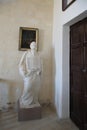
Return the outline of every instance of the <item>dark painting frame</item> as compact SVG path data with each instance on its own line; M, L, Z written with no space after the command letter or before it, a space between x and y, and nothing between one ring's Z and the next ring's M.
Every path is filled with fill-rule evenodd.
M70 0L69 4L68 1L69 0L62 0L62 11L65 11L72 3L76 1L77 0Z
M37 28L21 27L19 29L19 50L21 51L25 51L30 49L30 46L31 42L35 41L38 47L38 41L39 29Z

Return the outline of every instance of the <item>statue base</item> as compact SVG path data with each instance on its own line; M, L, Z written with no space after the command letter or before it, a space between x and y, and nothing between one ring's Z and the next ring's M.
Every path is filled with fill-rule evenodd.
M18 100L18 121L26 121L31 120L40 119L41 117L41 108L40 104L37 106L28 108L24 108L20 107L20 104Z

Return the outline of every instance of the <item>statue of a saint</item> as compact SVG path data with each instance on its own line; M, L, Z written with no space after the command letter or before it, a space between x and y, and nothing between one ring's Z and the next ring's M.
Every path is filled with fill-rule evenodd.
M20 106L23 107L27 108L30 107L35 106L39 104L38 101L38 96L40 85L40 77L42 69L41 59L40 56L37 51L36 43L34 42L33 41L30 45L30 51L25 52L20 61L19 66L19 71L21 75L23 78L24 82L24 86L23 93L20 99Z

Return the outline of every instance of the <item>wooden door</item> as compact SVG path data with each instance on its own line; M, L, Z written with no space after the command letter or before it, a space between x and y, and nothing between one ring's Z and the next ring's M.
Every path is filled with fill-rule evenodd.
M76 124L80 129L81 130L87 130L87 18L85 18L85 19L75 24L70 27L70 116L71 118Z

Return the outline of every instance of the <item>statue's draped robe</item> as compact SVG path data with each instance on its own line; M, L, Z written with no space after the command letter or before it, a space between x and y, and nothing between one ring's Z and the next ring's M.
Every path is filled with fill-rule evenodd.
M24 81L24 86L23 93L20 99L20 102L21 106L25 107L29 107L31 105L37 104L38 102L38 95L40 84L40 76L42 67L41 66L41 59L38 53L35 54L37 55L33 55L29 52L26 52L22 57L19 65L19 69L20 73L23 77Z

